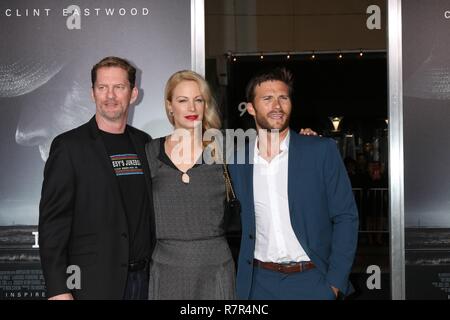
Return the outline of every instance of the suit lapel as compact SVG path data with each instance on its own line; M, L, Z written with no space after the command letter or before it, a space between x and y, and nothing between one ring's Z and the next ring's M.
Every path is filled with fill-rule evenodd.
M303 161L301 141L300 142L301 137L295 132L291 130L290 134L288 166L288 197L290 216L291 224L296 235L302 246L306 243L306 232L303 214L301 207L302 200L301 197L303 191L302 188L305 187L306 183L303 178L302 165Z
M147 189L148 195L149 195L149 199L152 200L151 183L151 177L147 159L145 151L145 146L142 141L140 141L133 131L129 128L128 132L133 145L139 158L141 162L141 166L144 172Z
M145 150L145 146L144 142L139 139L132 129L129 128L128 132L133 145L139 158L141 162L141 166L144 172L145 181L147 189L148 197L150 204L150 222L151 234L150 232L152 247L154 242L155 228L153 206L153 197L151 181L151 175Z

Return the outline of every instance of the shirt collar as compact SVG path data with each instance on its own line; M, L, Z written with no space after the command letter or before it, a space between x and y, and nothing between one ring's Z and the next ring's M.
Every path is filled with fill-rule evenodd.
M280 146L281 153L283 153L285 151L289 151L290 134L290 130L289 130L285 138L281 141ZM254 154L254 158L259 157L259 150L258 146L259 138L258 136L256 140L255 139Z
M290 134L290 130L289 130L284 140L282 141L281 141L280 145L280 149L283 153L283 151L288 151L289 149Z

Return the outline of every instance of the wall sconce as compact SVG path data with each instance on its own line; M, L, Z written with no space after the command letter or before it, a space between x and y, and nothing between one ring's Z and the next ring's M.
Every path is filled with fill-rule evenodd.
M343 116L337 117L338 116L336 116L329 117L329 118L332 124L333 128L332 132L339 132L340 130L339 126L343 118Z

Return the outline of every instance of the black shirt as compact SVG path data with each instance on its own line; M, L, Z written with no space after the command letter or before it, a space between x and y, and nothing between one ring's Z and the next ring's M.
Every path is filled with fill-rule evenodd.
M142 260L149 257L150 247L150 224L149 219L150 209L150 205L143 167L145 164L138 156L126 129L123 134L113 134L101 131L101 134L119 184L125 211L127 216L129 231L130 252L129 257L130 262Z

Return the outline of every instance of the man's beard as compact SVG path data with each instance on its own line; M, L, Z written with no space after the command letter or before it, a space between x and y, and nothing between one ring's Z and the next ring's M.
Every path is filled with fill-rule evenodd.
M102 111L101 113L103 117L111 121L116 121L122 118L124 114L122 111L108 112L110 113Z
M256 116L255 118L256 122L260 128L264 130L268 130L270 132L281 132L288 128L290 120L290 116L283 112L277 112L275 113L280 113L284 115L285 119L285 121L278 127L273 127L270 123L268 119L260 114L260 113L256 112ZM274 112L270 112L266 115L268 116Z
M108 111L104 109L100 108L100 113L104 118L109 120L110 121L116 121L122 119L125 113L125 111L120 108L116 110L112 111Z

